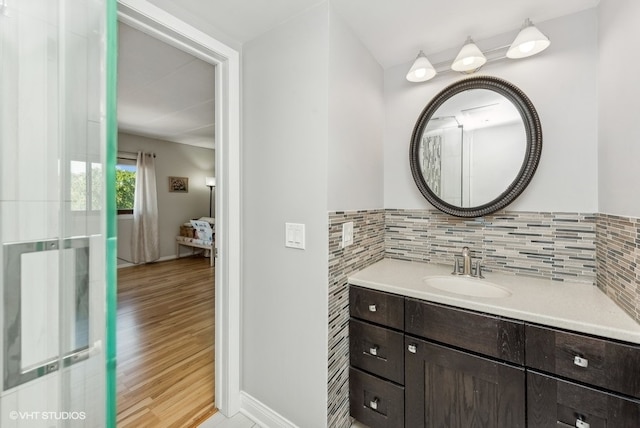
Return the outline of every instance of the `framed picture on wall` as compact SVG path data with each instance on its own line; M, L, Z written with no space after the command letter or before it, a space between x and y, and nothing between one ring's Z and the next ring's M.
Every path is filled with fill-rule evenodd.
M188 177L169 177L169 192L173 192L186 193L188 192Z

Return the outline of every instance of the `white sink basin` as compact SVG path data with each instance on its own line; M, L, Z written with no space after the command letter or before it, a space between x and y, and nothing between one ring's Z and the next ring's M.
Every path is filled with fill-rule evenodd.
M423 282L428 286L436 289L456 294L475 297L496 298L502 298L511 296L511 292L505 288L483 279L469 277L457 276L433 276L423 278Z

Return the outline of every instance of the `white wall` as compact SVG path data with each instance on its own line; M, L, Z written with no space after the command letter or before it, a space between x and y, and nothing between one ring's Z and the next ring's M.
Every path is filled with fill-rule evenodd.
M312 428L326 426L328 337L327 321L328 313L327 277L328 265L327 173L328 105L328 8L326 3L305 12L243 46L243 196L242 335L241 390L299 426ZM306 224L306 250L285 248L285 221Z
M640 86L637 82L640 59L632 46L640 39L640 3L636 0L602 0L599 7L599 42L600 52L598 72L599 96L599 115L598 119L599 135L599 211L603 213L636 217L640 217L640 163L640 127L638 123L640 96Z
M175 253L175 238L178 234L180 225L191 219L209 215L209 189L205 184L205 176L215 176L214 167L215 161L214 150L143 137L119 132L118 151L135 153L140 150L155 153L156 179L158 198L160 245L160 257L173 257ZM131 261L131 236L133 224L132 216L123 215L118 217L118 263L122 264ZM189 177L189 193L172 193L168 191L168 176Z
M383 207L383 140L384 116L383 71L381 67L351 30L335 12L331 9L330 20L329 51L329 146L328 179L329 184L328 211L340 211L366 209L379 209Z
M327 422L328 294L328 211L383 208L382 185L383 70L339 17L324 2L243 46L243 187L243 334L242 389L300 427L325 427ZM284 222L297 222L306 224L307 249L303 251L284 247Z
M491 63L482 69L481 73L506 79L524 91L536 107L541 120L543 131L543 148L540 164L529 188L506 209L525 211L560 211L597 212L597 16L596 9L536 24L552 41L551 47L538 56L516 61ZM449 84L461 78L458 74L449 73L440 75L428 82L417 84L406 81L405 75L412 63L408 62L385 70L385 98L386 112L384 140L385 177L384 184L385 208L419 209L431 207L418 191L411 176L408 157L410 139L414 124L422 110L433 96ZM510 43L515 34L497 36L493 40L477 43L482 49ZM440 60L453 58L457 52L453 51Z

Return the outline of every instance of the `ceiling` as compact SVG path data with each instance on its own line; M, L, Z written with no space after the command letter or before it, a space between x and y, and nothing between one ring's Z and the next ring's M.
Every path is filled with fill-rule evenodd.
M118 81L118 126L120 131L137 135L214 149L214 66L120 22L119 24Z
M384 69L410 62L421 48L428 55L461 46L468 34L478 41L509 32L516 34L525 18L531 18L536 23L595 7L600 0L329 0L330 4L358 36ZM214 67L188 54L178 50L130 27L120 23L119 62L119 126L122 131L171 141L212 148L214 143ZM179 7L181 19L205 22L240 44L246 43L325 0L207 0L148 0L154 5L175 11Z
M537 22L559 17L594 7L598 4L599 0L377 0L329 0L329 2L360 38L382 67L386 68L411 61L420 49L429 54L461 46L468 34L479 40L512 31L515 35L527 16ZM324 2L317 0L207 0L148 0L160 7L180 6L189 14L207 22L240 43L245 43L314 6Z

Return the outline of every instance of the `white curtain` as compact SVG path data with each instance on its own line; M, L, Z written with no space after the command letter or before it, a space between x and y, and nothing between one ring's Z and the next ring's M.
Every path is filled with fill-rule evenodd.
M137 159L136 181L133 214L132 253L133 263L146 263L158 260L160 256L159 243L158 216L155 165L154 155L149 153L138 152Z

